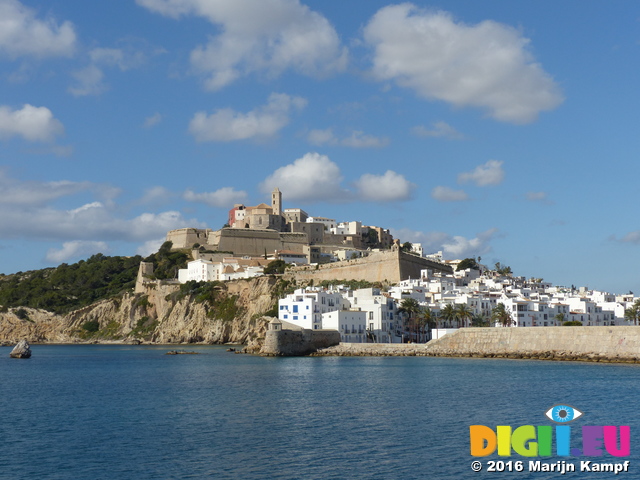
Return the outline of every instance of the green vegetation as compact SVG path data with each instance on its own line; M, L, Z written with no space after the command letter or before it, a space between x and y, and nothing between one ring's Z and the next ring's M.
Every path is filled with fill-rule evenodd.
M147 316L143 316L137 321L136 326L132 331L131 335L136 337L140 337L146 340L150 340L153 333L159 322L156 320L151 319Z
M98 331L100 327L99 322L95 320L90 320L92 321L87 321L83 324L81 328L88 333L94 333Z
M264 274L283 274L285 270L286 266L286 265L285 261L281 260L276 260L269 262L269 263L264 269Z
M460 271L464 270L469 269L479 270L479 266L474 258L464 258L458 265L456 269L456 271Z
M42 309L61 314L92 304L99 300L111 297L134 286L141 257L112 257L96 254L89 258L70 265L64 263L55 268L49 268L10 275L0 276L0 304L6 307L17 307L22 306Z
M154 264L153 279L170 279L177 278L178 270L187 268L187 262L191 260L190 254L180 250L172 251L172 241L168 241L163 243L158 252L155 253L144 259L145 262L150 262Z
M323 280L317 285L323 288L327 288L331 286L339 285L343 285L347 287L352 290L368 288L382 288L382 284L379 282L372 283L365 280Z
M583 324L579 321L567 321L563 323L562 326L582 326Z
M181 285L179 291L174 293L167 297L168 301L176 302L188 296L192 298L195 303L203 303L207 307L207 317L218 319L224 322L229 322L242 314L242 308L237 305L238 296L234 295L228 295L227 287L225 283L219 281L209 282L202 282L190 281Z
M498 303L496 307L492 310L491 317L492 321L501 325L504 327L508 327L516 323L512 319L511 313L507 307L502 303Z
M499 275L506 276L510 276L512 275L512 271L510 267L508 266L500 265L502 264L498 261L495 265L495 270Z

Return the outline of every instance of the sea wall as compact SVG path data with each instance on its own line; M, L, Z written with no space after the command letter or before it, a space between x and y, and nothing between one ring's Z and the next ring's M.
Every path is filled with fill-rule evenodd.
M320 349L327 348L340 343L340 333L335 330L315 330L303 329L301 330L268 330L266 333L264 343L262 348L259 353L264 356L298 356L310 354Z
M314 355L337 355L344 356L393 355L485 357L490 358L514 358L583 361L640 363L640 327L628 326L592 326L588 327L535 327L501 328L463 328L425 344L418 345L396 344L343 344L319 351Z

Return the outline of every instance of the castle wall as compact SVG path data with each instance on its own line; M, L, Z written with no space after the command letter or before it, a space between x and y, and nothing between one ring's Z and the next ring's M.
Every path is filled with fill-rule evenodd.
M203 245L208 244L208 237L211 230L209 229L184 228L180 229L172 230L167 233L166 240L173 242L172 249L191 248L196 243Z
M421 269L432 269L452 273L451 267L398 251L384 251L382 252L372 252L366 257L328 264L320 265L316 268L307 266L295 267L292 271L298 279L319 281L326 280L363 280L371 282L385 282L395 283L408 278L419 278Z

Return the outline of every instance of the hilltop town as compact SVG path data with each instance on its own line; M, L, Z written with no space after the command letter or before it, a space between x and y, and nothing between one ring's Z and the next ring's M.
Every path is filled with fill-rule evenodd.
M513 275L510 268L498 264L491 269L473 258L445 260L441 252L426 255L420 244L400 243L384 227L363 225L360 221L337 221L331 218L310 216L300 208L282 209L282 192L275 187L270 205L247 206L237 203L229 212L228 223L220 230L185 228L168 232L167 237L174 249L190 249L193 259L177 276L178 283L223 281L255 277L275 272L271 267L279 261L281 268L279 272L296 279L304 286L278 300L278 320L288 327L312 330L338 330L342 342L380 342L385 343L422 342L445 335L455 329L473 326L514 327L535 327L568 325L607 326L636 324L640 313L640 301L631 294L619 295L583 288L555 286L538 278L527 279ZM143 292L152 277L153 265L142 263L136 291ZM368 282L367 288L348 288L347 279Z

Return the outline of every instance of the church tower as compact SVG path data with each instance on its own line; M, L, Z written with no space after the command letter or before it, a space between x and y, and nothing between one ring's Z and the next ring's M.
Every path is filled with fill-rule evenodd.
M272 200L271 204L273 211L273 215L282 215L282 194L277 186L273 191L272 194Z

